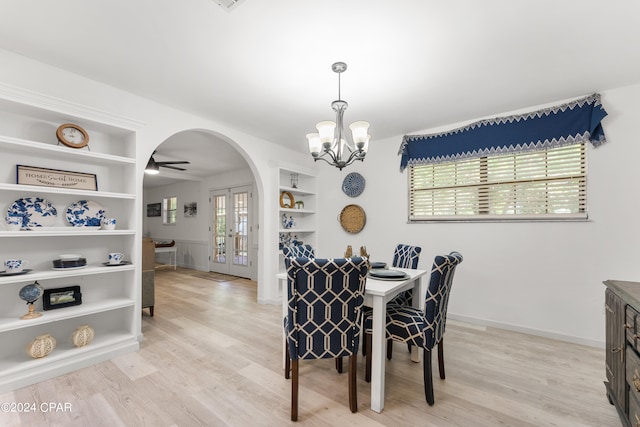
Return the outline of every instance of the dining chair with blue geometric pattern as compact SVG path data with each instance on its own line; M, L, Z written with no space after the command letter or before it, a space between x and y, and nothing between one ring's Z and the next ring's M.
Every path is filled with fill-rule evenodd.
M398 244L394 252L392 265L395 267L402 268L417 269L421 250L421 247L408 245L404 244Z
M388 304L386 316L386 338L424 348L423 372L426 401L431 405L434 405L434 398L432 374L431 351L438 344L438 354L440 378L445 379L444 363L443 338L445 331L448 302L456 267L462 262L463 258L459 252L452 252L448 255L435 256L425 300L425 311L410 306L399 304ZM370 382L371 372L371 350L372 316L368 315L363 325L367 337L367 358L365 366L365 380Z
M284 320L286 340L285 347L285 377L289 378L290 371L292 382L291 405L291 420L296 422L298 414L298 360L334 358L341 361L342 357L349 356L349 405L352 412L357 412L357 397L356 380L357 354L362 322L362 307L364 300L365 284L369 266L367 258L360 257L327 259L292 258L286 257L285 262L287 273L287 315Z
M419 257L421 252L421 247L402 244L398 244L394 252L392 266L400 268L417 269L419 261ZM391 300L390 303L411 305L412 290L408 290L401 293Z
M393 256L392 267L399 268L417 269L419 261L419 257L421 252L421 247L404 244L398 244L395 249ZM410 289L395 296L389 303L411 305L412 301L412 290ZM387 359L391 360L392 358L393 341L388 339L387 346ZM363 356L366 356L367 347L366 344L366 335L363 339L363 349L362 347ZM371 314L371 309L369 308L365 311L365 315Z
M314 248L310 245L299 244L295 245L287 246L283 247L282 251L285 258L295 258L300 257L312 259L315 258Z

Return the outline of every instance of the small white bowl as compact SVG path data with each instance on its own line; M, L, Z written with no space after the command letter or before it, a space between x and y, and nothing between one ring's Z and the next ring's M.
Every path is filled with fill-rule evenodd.
M77 254L61 254L60 253L59 258L61 261L76 261L80 259L81 257L81 255Z

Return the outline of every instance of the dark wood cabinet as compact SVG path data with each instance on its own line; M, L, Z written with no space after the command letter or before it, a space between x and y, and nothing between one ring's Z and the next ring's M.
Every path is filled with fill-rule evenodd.
M623 412L626 412L625 397L625 366L624 362L625 352L625 331L624 327L625 317L625 302L611 290L607 289L605 293L606 343L606 354L605 358L606 364L606 377L608 382L607 389L609 400L613 403L617 404Z
M614 280L609 280L604 282L607 287L605 295L606 342L605 349L606 376L607 380L605 384L608 398L611 403L615 405L623 425L640 427L640 283Z

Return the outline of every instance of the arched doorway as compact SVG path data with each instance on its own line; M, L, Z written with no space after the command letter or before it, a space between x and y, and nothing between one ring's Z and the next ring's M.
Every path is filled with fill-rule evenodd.
M179 132L162 141L155 149L154 160L159 164L166 162L185 161L190 163L172 164L160 168L160 174L144 176L143 183L143 206L160 203L162 210L168 209L165 204L167 198L172 199L174 222L168 223L164 221L164 212L158 217L150 217L143 213L143 234L158 240L176 241L177 265L203 271L210 271L220 253L215 237L217 230L213 194L237 187L247 188L251 196L251 206L241 214L245 216L242 230L228 227L225 231L233 236L227 245L242 241L243 245L240 249L233 247L229 255L239 253L237 257L225 257L230 263L241 261L247 268L227 270L232 274L257 280L258 260L257 254L258 234L245 236L257 228L259 205L257 179L245 153L231 141L212 131L194 129ZM185 170L174 170L171 165Z

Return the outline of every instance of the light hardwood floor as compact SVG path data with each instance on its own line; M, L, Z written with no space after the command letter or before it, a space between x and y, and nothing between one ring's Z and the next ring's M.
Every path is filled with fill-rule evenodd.
M348 410L347 373L337 374L332 360L300 361L300 402L298 423L290 422L290 382L282 376L281 307L256 304L256 282L179 268L157 271L155 318L143 313L144 340L140 351L69 374L1 395L0 402L16 402L40 405L47 402L70 403L71 412L0 413L0 426L280 426L284 425L321 426L620 426L616 411L608 402L604 386L604 350L496 329L480 327L449 321L445 341L446 381L439 380L435 361L435 406L429 408L424 397L421 364L411 362L405 345L395 344L393 361L387 362L386 406L382 414L370 411L370 387L364 380L364 361L360 356L358 367L358 412L353 414Z

